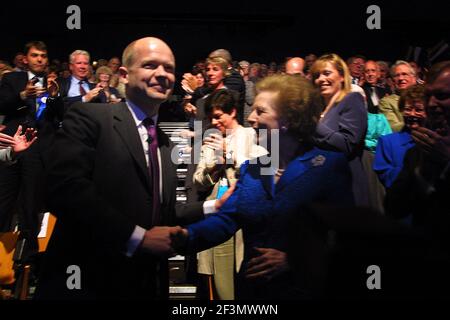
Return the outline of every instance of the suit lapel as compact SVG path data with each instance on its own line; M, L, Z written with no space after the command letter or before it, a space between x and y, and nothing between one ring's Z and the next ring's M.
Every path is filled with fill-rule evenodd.
M113 114L114 128L118 133L122 140L124 144L132 156L141 172L145 176L149 191L150 187L149 174L143 149L139 134L135 123L132 116L125 103L118 103L120 104L111 105L111 108L113 108Z

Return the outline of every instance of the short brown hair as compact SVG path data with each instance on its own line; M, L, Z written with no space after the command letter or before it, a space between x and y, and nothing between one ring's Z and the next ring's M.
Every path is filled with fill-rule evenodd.
M45 43L41 41L29 41L25 46L24 51L25 55L27 55L30 49L34 47L35 48L41 51L43 51L47 52L47 47Z
M399 109L402 113L404 111L405 105L407 101L423 101L425 104L425 87L422 85L414 85L406 89L401 92L400 97L398 104Z
M257 93L264 91L277 92L277 96L275 104L280 118L287 122L288 132L295 136L304 142L310 142L315 131L318 120L323 107L322 99L319 93L307 79L293 75L281 74L266 77L256 84Z

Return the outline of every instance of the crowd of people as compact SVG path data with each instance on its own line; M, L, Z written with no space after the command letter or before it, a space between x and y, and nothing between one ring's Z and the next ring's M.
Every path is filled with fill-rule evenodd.
M310 261L297 262L292 226L320 205L339 219L342 211L358 209L378 216L381 224L419 233L436 257L450 263L449 231L450 155L450 61L441 62L423 70L416 63L399 60L392 64L356 55L344 60L335 53L288 58L281 64L264 64L234 61L227 49L214 50L180 79L176 79L174 53L162 39L147 37L132 42L125 49L121 58L100 59L94 65L87 50L73 50L68 63L50 62L46 45L41 41L31 41L14 59L14 68L0 60L0 113L3 117L0 136L0 232L6 232L18 228L25 243L25 261L38 264L36 299L168 298L167 257L179 252L193 257L199 277L194 279L205 297L217 299L307 299L325 294L312 286L305 267ZM176 164L171 159L173 143L158 126L159 113L172 93L176 81L180 81L184 96L178 107L184 111L193 143L191 160L196 159L194 141L201 141L199 161L190 164L186 181L189 196L186 204L176 204ZM48 211L57 217L56 227L42 261L36 261L41 214ZM81 290L71 290L66 286L67 266L76 265L83 271ZM119 274L127 275L118 281L110 281ZM348 229L355 226L348 220Z

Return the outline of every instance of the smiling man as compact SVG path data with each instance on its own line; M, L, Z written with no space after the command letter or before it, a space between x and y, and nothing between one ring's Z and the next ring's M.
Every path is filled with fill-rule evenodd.
M393 132L399 132L404 126L404 121L402 113L399 109L398 104L400 96L400 91L404 90L410 87L416 83L416 75L414 70L409 63L405 61L399 60L391 67L391 76L394 82L396 93L391 95L387 96L380 100L379 105L379 111L383 113L386 117L390 125Z
M169 235L178 228L161 227L174 221L175 213L176 178L175 165L170 159L172 144L169 139L156 125L160 106L172 93L175 80L175 61L173 53L166 43L157 38L147 37L133 42L124 50L120 73L126 88L126 102L116 104L90 103L76 103L69 109L61 130L57 135L49 172L49 196L51 208L58 220L47 251L47 262L40 280L37 295L40 299L125 299L129 298L164 299L168 298L167 256L173 254ZM81 289L70 290L67 286L67 267L77 265L81 271Z
M106 97L102 91L102 88L98 85L90 83L87 78L89 72L90 62L90 56L88 52L83 50L76 50L69 55L69 67L72 75L67 79L58 79L58 82L61 89L60 93L67 108L76 102L106 102Z

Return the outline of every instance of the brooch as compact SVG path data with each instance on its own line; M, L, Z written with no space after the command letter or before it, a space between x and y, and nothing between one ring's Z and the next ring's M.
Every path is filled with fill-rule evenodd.
M326 159L323 155L319 155L315 157L311 160L312 165L315 166L322 166L324 163Z

